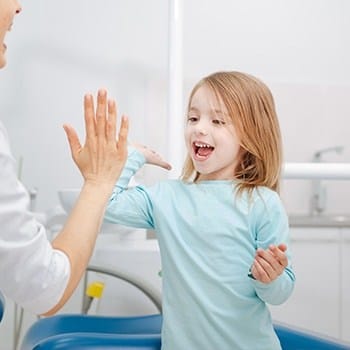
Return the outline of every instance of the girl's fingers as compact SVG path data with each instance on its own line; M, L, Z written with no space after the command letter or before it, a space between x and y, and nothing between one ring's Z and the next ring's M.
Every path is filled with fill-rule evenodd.
M280 275L282 274L285 268L288 264L288 260L285 251L287 250L287 246L285 244L281 244L277 246L271 244L267 250L259 248L256 251L255 259L254 260L252 270L256 279L264 283L268 283L276 279Z
M259 257L256 257L255 262L259 263L258 264L263 270L268 279L271 280L275 278L276 276L276 272L273 266L265 260Z
M287 251L287 245L283 243L278 245L278 249L282 251L283 252Z
M283 273L284 268L287 266L288 262L286 255L277 248L275 249L271 247L268 250L258 249L257 250L255 259L259 261L259 262L264 268L267 272L270 278L274 279L278 276Z
M169 170L172 168L170 164L164 160L163 159L159 154L152 150L147 148L148 147L144 146L145 150L146 148L147 150L150 155L148 160L150 164L152 164L163 168ZM146 158L147 160L147 157Z
M162 161L160 165L161 167L167 170L171 170L172 168L172 166L168 163L164 161Z
M256 252L256 255L262 258L271 263L275 260L275 258L272 252L273 251L268 250L264 250L260 248L258 248Z
M255 278L260 281L265 283L269 282L269 277L264 269L257 260L254 260L253 265L253 266L255 270Z
M284 244L280 244L277 248L275 245L271 245L269 248L269 249L275 258L276 259L277 259L281 266L286 267L288 264L288 260L286 254L284 253L287 249L287 246Z

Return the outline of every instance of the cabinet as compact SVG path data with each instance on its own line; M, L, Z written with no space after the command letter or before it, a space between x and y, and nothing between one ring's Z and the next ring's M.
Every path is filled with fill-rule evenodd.
M293 266L296 276L295 288L291 297L287 302L279 306L271 307L272 316L276 320L290 324L301 328L344 340L350 340L350 274L345 274L350 266L350 229L338 228L291 228L291 242L290 246L292 250Z

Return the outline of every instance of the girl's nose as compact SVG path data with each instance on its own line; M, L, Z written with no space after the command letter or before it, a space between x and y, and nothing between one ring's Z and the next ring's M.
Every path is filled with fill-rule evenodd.
M208 135L207 127L206 127L205 123L198 123L196 126L196 130L195 130L197 134L204 136Z
M208 135L208 132L204 129L203 128L199 131L200 133L200 134L204 136Z

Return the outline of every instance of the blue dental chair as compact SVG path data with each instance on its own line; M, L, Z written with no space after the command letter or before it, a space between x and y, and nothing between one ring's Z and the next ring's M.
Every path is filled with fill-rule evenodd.
M63 314L39 320L30 327L23 340L20 350L96 350L100 349L107 350L161 350L161 326L162 322L161 309L161 299L159 295L138 279L119 271L102 268L94 266L89 266L88 271L103 273L119 278L130 283L142 291L153 301L159 312L153 315L125 317L98 316L77 314L71 315ZM274 328L280 340L283 350L350 350L350 344L339 341L313 333L308 332L283 324L275 323Z
M86 315L57 315L52 317L39 320L28 330L23 340L21 350L68 350L72 349L77 350L87 349L91 350L104 349L111 349L116 350L118 349L159 350L161 346L161 338L160 333L162 318L160 314L131 317L113 317Z
M21 350L66 350L71 349L78 350L87 349L91 350L104 349L116 350L119 349L160 350L161 344L161 339L160 334L162 317L159 313L154 315L130 317L113 317L78 315L59 315L49 318L40 320L31 327L25 337ZM282 324L274 324L275 330L280 340L283 350L350 350L350 344L343 343L329 338L299 330Z
M40 319L31 326L25 335L20 350L81 350L85 349L90 350L106 349L117 350L121 349L128 350L159 350L161 346L161 338L160 334L162 318L161 294L145 281L140 280L140 278L115 268L101 267L91 265L87 267L87 272L94 272L111 276L122 280L130 284L138 289L153 302L159 313L152 315L148 315L132 317L120 317L100 316L81 314L62 314L51 317ZM86 289L87 276L86 274L84 284L84 289Z
M350 350L350 343L341 342L341 341L320 335L321 334L307 332L303 330L283 324L275 323L274 326L275 331L280 341L283 350Z

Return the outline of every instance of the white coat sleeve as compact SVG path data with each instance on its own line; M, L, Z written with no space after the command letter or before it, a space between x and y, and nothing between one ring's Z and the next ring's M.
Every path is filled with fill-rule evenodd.
M29 210L29 196L23 185L18 181L15 169L15 161L10 151L6 131L0 121L0 290L9 298L26 309L36 314L45 313L55 306L61 298L68 283L70 272L70 263L68 257L63 252L53 249L47 238L45 228L37 221Z

